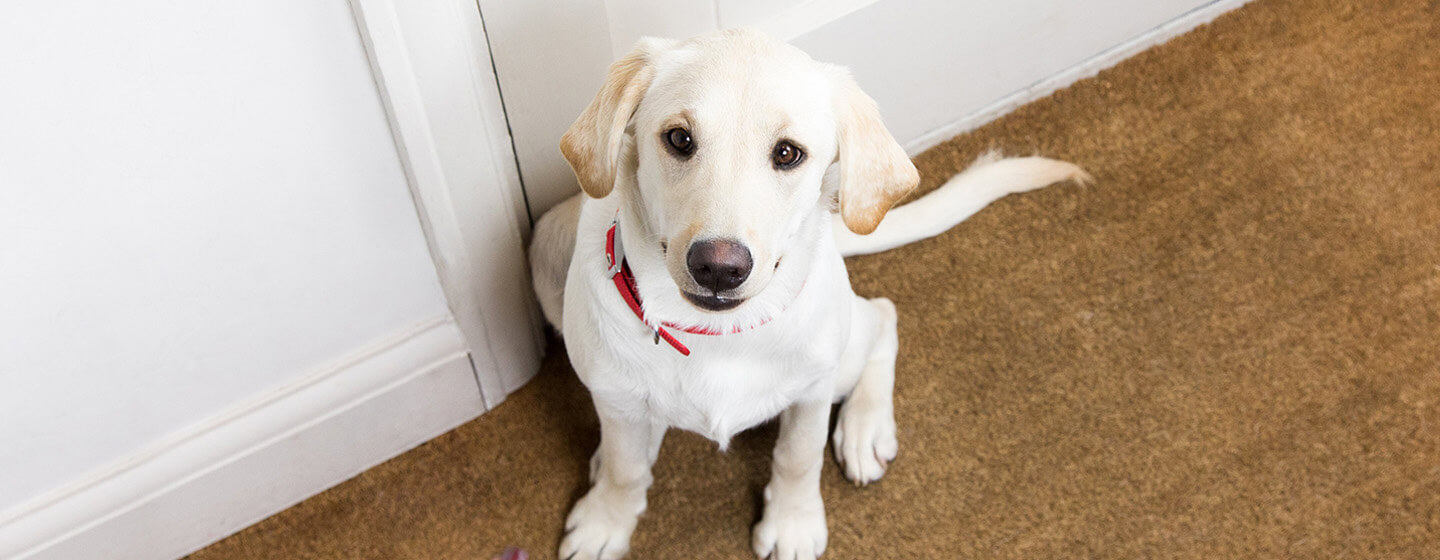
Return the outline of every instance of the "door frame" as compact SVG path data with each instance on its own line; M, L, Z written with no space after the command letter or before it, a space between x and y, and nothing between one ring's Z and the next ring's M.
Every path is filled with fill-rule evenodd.
M448 304L465 340L486 407L493 408L535 375L544 347L543 323L532 293L524 248L531 222L483 21L476 0L350 0L371 63L425 234ZM494 208L504 208L504 220L493 220Z

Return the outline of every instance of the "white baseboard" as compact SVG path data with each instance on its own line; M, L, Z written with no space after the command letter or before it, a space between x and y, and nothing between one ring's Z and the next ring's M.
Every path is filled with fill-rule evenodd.
M1045 97L1078 81L1095 75L1137 54L1212 21L1218 16L1242 6L1252 0L1216 0L1181 15L1130 40L1108 49L1078 64L1000 99L978 110L953 121L934 128L904 143L908 154L915 155L958 135L974 130L1026 104Z
M168 559L183 556L273 514L480 415L485 408L457 325L445 316L420 324L353 356L161 442L127 460L92 474L80 482L0 514L0 559Z

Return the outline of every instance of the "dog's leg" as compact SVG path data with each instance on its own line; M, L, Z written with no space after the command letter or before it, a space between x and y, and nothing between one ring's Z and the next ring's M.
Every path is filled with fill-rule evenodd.
M842 371L859 371L840 411L833 437L833 452L847 479L858 485L868 484L881 478L898 451L893 405L894 366L898 350L897 315L893 303L884 298L866 300L857 297L852 317L852 332L850 348L842 362ZM860 349L869 349L861 354Z
M578 560L610 560L622 558L628 551L631 537L639 517L646 508L646 493L652 481L651 468L658 453L665 429L647 421L607 412L597 406L601 423L601 444L591 462L593 487L575 504L566 521L566 534L559 548L559 558Z
M647 454L649 464L653 466L658 457L668 427L663 425L652 425L650 443L648 447ZM589 466L590 467L589 480L593 484L597 481L600 470L602 458L602 454L604 447L600 445L592 455Z
M758 557L779 560L812 560L823 554L828 537L819 482L824 459L825 436L828 425L830 402L824 397L792 405L781 416L780 434L774 452L771 479L765 490L765 508L762 519L755 527L753 535L753 548Z

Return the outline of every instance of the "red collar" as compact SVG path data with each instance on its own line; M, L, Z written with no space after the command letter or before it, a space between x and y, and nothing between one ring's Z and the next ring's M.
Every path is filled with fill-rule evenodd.
M735 327L728 331L692 326L684 326L662 321L659 325L651 325L645 318L635 279L624 256L623 244L619 240L618 218L606 232L605 251L609 267L608 272L622 298L638 318L654 331L656 345L662 339L683 355L690 356L690 349L666 330L667 328L692 334L714 336L737 333L766 324L771 320L770 316L749 328Z

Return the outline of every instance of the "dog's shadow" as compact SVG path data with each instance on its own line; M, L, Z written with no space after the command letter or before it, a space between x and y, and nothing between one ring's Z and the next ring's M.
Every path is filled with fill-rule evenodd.
M539 411L538 417L547 425L543 427L548 433L562 434L566 463L578 482L570 497L571 505L583 496L589 487L589 461L600 440L599 421L588 392L575 373L569 361L563 340L547 327L546 332L547 344L540 372L531 382L535 391L534 404Z

